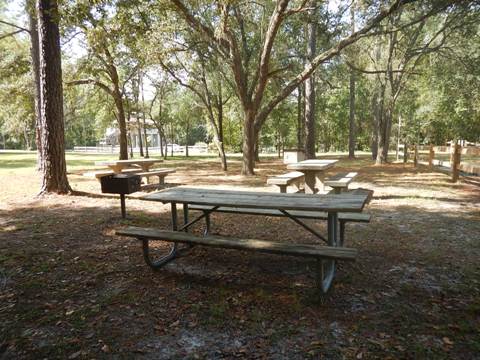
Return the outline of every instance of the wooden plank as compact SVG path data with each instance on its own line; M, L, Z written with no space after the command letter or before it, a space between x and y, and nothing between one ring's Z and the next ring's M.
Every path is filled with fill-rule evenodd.
M293 170L317 170L319 171L327 169L333 166L339 160L307 160L297 163L288 164L286 169Z
M352 212L361 212L367 200L367 195L357 194L313 195L307 194L283 194L264 192L257 192L207 189L184 187L176 187L157 192L140 198L149 201L159 201L165 203L173 202L178 203L249 208L258 208L290 210L321 211Z
M359 173L355 172L350 172L348 173L340 173L328 178L324 182L325 185L332 187L343 187L347 188L349 184L353 181L354 177Z
M357 189L353 189L348 191L349 194L361 195L365 195L367 198L367 199L366 203L369 204L373 197L374 191L370 189L358 188Z
M298 172L294 171L295 172L291 172L273 177L268 178L267 180L267 184L272 185L289 185L304 178L304 174L302 172Z
M115 234L124 236L153 239L174 242L186 243L207 246L242 250L246 250L277 254L319 258L347 260L354 261L357 255L357 250L352 248L336 247L331 247L307 244L294 244L252 239L243 239L215 236L211 236L199 237L185 232L167 231L150 228L128 227L129 228L117 230Z
M171 173L175 173L177 171L174 169L168 169L164 168L166 169L153 169L147 172L140 172L136 174L138 175L147 177L152 176L167 175Z
M220 207L214 211L216 212L231 213L235 213L249 215L259 215L281 217L286 217L280 210L270 209L237 208L233 207ZM294 211L288 211L291 215L298 218L311 219L317 219L326 220L328 216L327 212L311 211ZM371 218L371 214L361 213L338 213L339 220L355 222L369 222ZM202 205L190 205L188 210L211 210L212 206Z

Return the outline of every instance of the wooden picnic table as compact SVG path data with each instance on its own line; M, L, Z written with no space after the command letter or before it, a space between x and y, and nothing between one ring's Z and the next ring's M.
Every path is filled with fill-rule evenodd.
M161 159L130 159L128 160L117 160L99 161L95 162L95 165L102 166L106 166L110 168L115 174L121 173L123 169L130 168L128 167L135 166L141 168L143 172L148 172L153 165L164 161Z
M287 169L299 171L305 173L305 194L315 194L317 191L315 187L317 181L321 183L319 176L323 171L333 166L339 160L323 160L309 159L311 160L306 160L296 163L292 163L287 165Z
M320 239L325 241L329 247L337 247L341 253L343 248L339 238L339 212L361 212L367 201L367 196L347 193L322 195L273 193L269 192L257 192L230 190L223 190L183 187L168 189L142 197L143 200L171 203L172 229L176 232L188 231L189 227L205 217L206 225L205 237L207 236L210 226L210 219L209 214L222 207L230 207L254 209L274 209L282 212L284 216L290 219ZM143 241L144 258L151 267L158 268L175 258L177 253L177 242L173 244L169 254L156 261L149 260L148 237L159 238L166 235L152 235L151 230L134 229L118 232L119 235L136 236ZM323 237L318 231L309 226L296 215L294 211L322 211L327 212L327 238ZM322 292L328 291L335 275L336 267L334 258L323 260L319 278ZM219 239L214 238L204 240L211 242L222 242L222 247L239 248L248 247L252 250L260 250L269 246L264 244L255 245L257 240ZM194 219L189 221L188 208L190 204L211 206L211 208L203 210L203 214ZM173 241L185 242L202 242L198 238L189 240L187 235L173 235ZM183 226L178 226L177 215L177 203L183 204ZM301 252L311 245L303 244L289 244ZM278 243L274 246L279 247Z

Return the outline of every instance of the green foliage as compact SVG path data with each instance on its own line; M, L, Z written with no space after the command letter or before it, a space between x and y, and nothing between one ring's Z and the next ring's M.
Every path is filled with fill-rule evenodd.
M190 28L172 6L163 1L65 0L61 5L63 38L67 45L71 39L81 51L75 57L65 51L63 71L66 82L81 79L95 80L111 86L112 80L108 72L109 60L116 67L126 112L143 112L167 133L168 142L193 144L200 141L211 142L215 134L211 119L223 112L224 145L227 151L240 151L243 137L242 124L244 107L235 92L235 80L230 66L218 56L219 49L206 38ZM397 141L398 121L401 117L400 141L442 144L455 137L480 142L480 37L478 7L461 4L423 22L401 28L393 54L392 66L397 70L405 57L410 57L407 75L402 79L400 92L393 111L392 128L393 141ZM348 142L349 102L349 76L353 70L356 77L356 107L357 149L366 150L370 147L375 127L373 121L372 97L379 84L388 84L382 71L388 63L388 33L372 37L365 38L346 49L342 57L336 57L316 70L317 90L316 94L317 146L320 150L346 150ZM34 101L28 37L24 33L0 39L0 128L10 147L25 148L34 146ZM95 145L104 135L105 129L115 123L115 109L113 98L100 88L89 85L80 87L65 85L64 90L66 143L68 148L78 145ZM284 88L287 80L303 68L305 60L305 28L308 12L287 16L278 33L269 67L271 74L262 102L267 103ZM249 54L244 57L248 72L248 81L252 81L262 51L261 47L275 2L234 2L246 20L240 28L233 10L228 18L234 36L239 40L239 50ZM261 147L297 147L298 111L296 93L294 92L271 112L260 133ZM318 10L318 52L327 49L342 36L351 32L350 20L344 11L351 2L340 2L338 10L320 3ZM203 0L187 4L196 16L220 33L219 3ZM432 5L440 6L444 3L425 2L414 6L407 6L399 16L384 23L377 30L385 30L388 24L406 24ZM377 2L356 1L355 16L358 27L376 11ZM145 73L146 107L137 107L138 71ZM430 39L438 49L418 56L411 55ZM452 24L445 36L435 36L440 26L451 18ZM0 18L5 19L8 2L0 0ZM0 23L0 35L13 29ZM350 69L348 64L370 72L364 73ZM299 5L301 1L292 1L291 8ZM387 86L386 100L393 90ZM221 112L216 104L222 102Z
M8 141L7 145L12 148L30 148L34 146L34 127L35 123L34 108L33 80L30 70L29 44L28 38L22 37L8 37L0 41L0 75L0 132L8 135Z

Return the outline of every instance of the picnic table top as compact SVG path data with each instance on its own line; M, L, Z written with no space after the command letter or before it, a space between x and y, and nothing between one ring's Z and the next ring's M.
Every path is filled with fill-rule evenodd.
M164 162L163 161L162 159L130 159L128 160L115 160L97 161L96 160L95 165L106 166L111 166L127 164L151 164L160 162Z
M292 170L300 170L298 171L307 170L312 170L316 171L323 170L327 169L333 166L339 160L325 160L309 159L311 160L306 160L296 163L292 163L287 165L287 169Z
M259 208L268 209L291 210L345 212L361 212L367 200L367 195L361 194L348 194L350 193L338 194L319 195L311 194L292 194L265 192L258 192L231 190L226 190L208 189L188 187L176 187L150 194L141 198L144 200L153 201L157 201L165 203L182 203L215 206L229 206L247 208Z

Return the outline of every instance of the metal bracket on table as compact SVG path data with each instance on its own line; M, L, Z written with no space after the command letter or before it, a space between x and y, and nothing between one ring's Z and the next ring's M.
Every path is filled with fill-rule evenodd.
M189 222L186 223L177 230L179 231L186 230L186 229L199 221L204 218L206 219L207 224L207 228L209 228L210 222L209 215L212 211L213 212L219 208L219 206L215 206L208 210L203 210L201 215L198 216L194 219ZM207 232L206 231L205 235L209 233Z
M320 239L327 243L328 243L328 240L323 236L315 230L303 222L286 211L284 210L280 210L283 214L295 222Z

